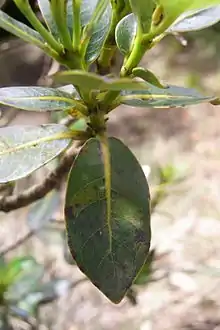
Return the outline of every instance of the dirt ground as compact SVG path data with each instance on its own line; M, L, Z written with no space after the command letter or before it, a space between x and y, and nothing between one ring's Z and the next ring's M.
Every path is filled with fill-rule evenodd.
M220 116L220 106L215 107L207 104L203 104L185 109L142 109L122 107L113 112L109 121L109 134L117 136L129 145L143 165L149 165L153 168L158 163L162 165L171 163L181 168L186 168L186 179L171 189L168 197L161 203L152 216L152 247L155 247L157 254L155 265L154 281L144 288L139 288L138 305L133 307L127 300L116 306L112 304L88 282L83 283L52 305L43 310L42 317L45 322L41 329L97 330L220 330L220 160L220 130L219 126ZM183 48L172 38L167 39L150 52L144 60L144 64L153 70L164 82L182 85L195 83L208 94L220 94L219 82L220 66L218 55L218 44L215 39L207 37L191 41L188 47ZM18 84L35 84L41 75L42 59L40 52L21 45L22 59L18 57L16 63L14 53L0 52L1 85ZM36 237L21 251L30 250L42 262L52 261L53 273L70 278L79 278L83 275L74 267L66 264L63 259L63 252L56 240L46 244ZM1 214L0 244L1 248L8 246L27 231L25 220L26 210L20 210L7 215ZM13 121L12 124L44 123L48 118L34 114L19 113ZM33 180L40 179L42 172L38 172ZM16 55L20 48L15 43ZM25 185L27 181L23 180L19 186Z

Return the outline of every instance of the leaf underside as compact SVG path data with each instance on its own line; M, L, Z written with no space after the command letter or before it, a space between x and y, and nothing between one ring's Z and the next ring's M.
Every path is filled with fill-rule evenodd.
M103 161L99 139L92 138L84 145L76 159L70 172L65 205L65 214L69 248L73 257L81 270L89 277L93 284L97 287L114 303L119 303L122 299L140 271L147 257L150 245L150 218L149 191L145 176L136 159L127 147L116 138L109 138L109 145L111 156L111 210L112 250L109 249L109 234L106 216L107 208Z
M170 33L179 33L199 30L204 29L215 24L220 21L220 5L216 6L214 6L199 10L186 12L181 15L168 29L167 32Z
M47 111L64 110L73 108L77 104L74 100L71 95L59 89L49 87L29 86L31 87L23 86L25 87L18 86L20 87L6 87L0 88L0 104L17 108L24 110L45 112Z
M165 88L159 88L148 83L149 88L141 91L124 91L120 94L122 94L122 103L125 104L136 107L152 107L156 108L177 107L182 107L200 103L205 102L209 102L215 98L213 97L204 96L197 91L193 89L176 86L168 86Z
M70 139L55 139L50 141L46 141L38 143L33 141L38 141L39 139L46 138L65 132L67 129L64 125L52 124L36 126L14 126L1 128L0 133L0 183L3 183L16 180L26 176L47 163L57 156L68 146Z

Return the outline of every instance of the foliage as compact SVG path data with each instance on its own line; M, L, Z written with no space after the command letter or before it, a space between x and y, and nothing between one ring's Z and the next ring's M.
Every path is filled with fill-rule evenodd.
M24 322L28 323L34 327L33 318L37 319L38 308L42 304L49 303L68 292L68 290L72 285L68 279L56 278L47 281L43 280L44 270L43 266L38 263L34 258L27 256L21 257L14 258L8 262L1 258L0 273L0 307L3 308L3 315L0 314L0 319L1 329L9 329L12 316L24 321Z
M106 134L108 115L121 104L138 107L165 108L185 106L202 102L219 103L219 99L212 96L204 96L194 90L176 86L165 85L150 71L138 66L145 53L167 35L205 28L220 20L220 0L191 1L155 0L116 1L112 0L38 0L39 9L42 15L43 24L33 11L28 0L13 0L29 22L31 27L19 22L0 10L0 27L20 38L40 48L48 55L67 69L52 76L56 82L73 85L70 92L70 85L55 88L31 87L0 88L0 103L6 106L10 106L29 111L62 111L65 116L69 116L81 121L79 125L52 124L35 127L3 127L0 132L0 182L4 183L22 178L57 157L77 140L83 144L71 167L68 178L65 205L65 218L69 249L78 266L103 293L114 303L120 302L141 271L143 266L147 269L146 263L150 246L151 233L150 228L150 201L148 185L141 167L129 149L119 140ZM119 51L123 57L123 63L116 76L112 71L112 63ZM7 283L2 286L5 293Z

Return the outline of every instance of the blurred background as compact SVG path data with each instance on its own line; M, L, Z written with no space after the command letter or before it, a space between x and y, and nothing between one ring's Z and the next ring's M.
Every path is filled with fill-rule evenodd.
M14 285L5 293L10 304L10 326L4 318L6 309L0 309L1 329L113 330L220 330L220 133L220 107L207 104L202 104L187 108L163 109L142 109L123 106L113 111L109 120L109 134L119 137L131 148L144 168L149 180L152 199L152 242L151 259L142 275L122 303L116 306L112 304L89 282L72 262L65 243L64 219L62 208L64 192L63 188L50 194L44 199L30 206L8 214L0 213L0 260L5 266L12 261L16 265L25 263L24 273ZM220 23L203 31L184 34L181 39L169 36L148 53L142 62L143 66L151 70L165 83L195 88L207 95L220 95ZM0 86L49 85L50 81L45 77L53 64L40 50L23 42L0 30ZM53 121L49 114L29 113L1 107L0 126L10 125L41 124ZM15 193L40 181L51 168L56 165L55 161L27 178L19 181L15 188ZM21 21L25 20L10 0L0 2L8 14Z

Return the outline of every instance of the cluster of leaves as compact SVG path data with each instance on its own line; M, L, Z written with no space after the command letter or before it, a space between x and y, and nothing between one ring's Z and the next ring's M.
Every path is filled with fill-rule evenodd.
M175 86L164 86L152 72L138 66L146 51L153 48L165 35L201 29L214 24L220 20L220 0L97 0L37 0L43 22L36 16L27 0L13 0L33 28L16 21L0 10L0 27L28 42L40 48L48 55L67 68L53 77L57 82L71 84L57 88L31 87L0 88L0 104L30 111L60 111L82 121L86 125L68 127L61 124L52 124L37 126L17 126L2 128L0 132L0 183L14 181L26 176L56 157L69 147L73 140L81 140L84 144L73 163L68 180L65 204L65 214L69 248L78 266L105 295L114 303L120 302L144 265L150 248L150 201L148 185L141 167L129 149L118 139L106 135L107 120L110 112L123 103L129 106L157 108L186 106L203 102L219 103L215 97L204 96L194 90ZM117 76L111 73L111 64L118 51L123 55L124 61Z

